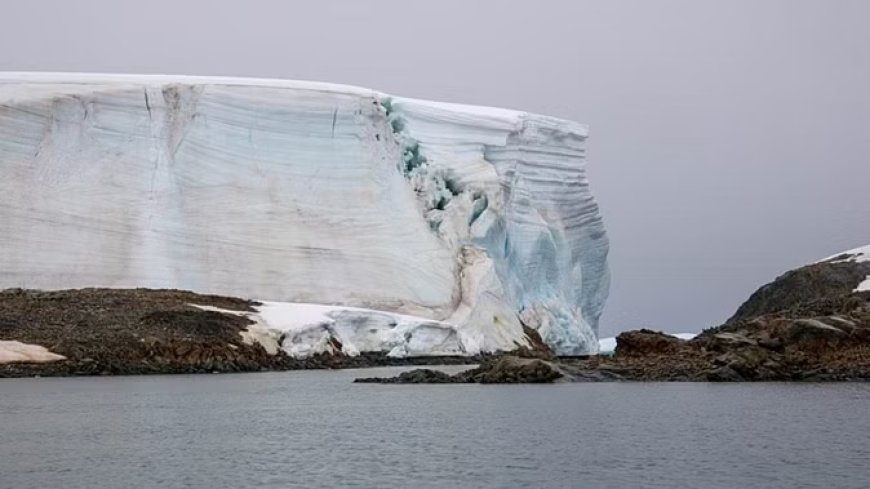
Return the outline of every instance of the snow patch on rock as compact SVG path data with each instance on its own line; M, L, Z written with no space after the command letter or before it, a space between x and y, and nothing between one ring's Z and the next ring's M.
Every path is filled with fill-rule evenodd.
M43 346L23 343L18 341L6 341L0 340L0 364L13 363L44 363L65 360L65 356L53 353Z
M840 262L852 262L857 263L870 262L870 245L867 245L839 253L828 257L816 263L827 262L835 263Z
M861 263L866 263L870 262L870 245L867 245L833 255L820 261L819 263L824 262L838 263L842 262ZM854 292L870 291L870 275L868 275L865 280L858 284Z
M528 346L528 340L522 330L515 331L507 327L493 327L487 324L475 326L467 321L460 325L413 316L361 308L304 303L264 302L254 312L227 310L210 306L192 305L200 309L243 316L254 322L241 335L246 344L260 343L271 355L281 349L293 358L304 358L323 353L356 356L364 352L384 352L393 357L438 356L471 356L483 353L512 350L520 346Z

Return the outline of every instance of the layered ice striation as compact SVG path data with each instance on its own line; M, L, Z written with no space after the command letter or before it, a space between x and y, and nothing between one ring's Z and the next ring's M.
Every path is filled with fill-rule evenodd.
M401 352L427 349L414 335L455 342L460 353L509 349L526 341L522 325L536 329L559 354L578 354L597 350L596 327L608 292L607 237L585 174L586 127L572 122L522 112L414 100L349 86L270 80L157 76L8 73L0 75L0 286L44 288L105 287L167 287L290 303L319 304L416 317L425 328L406 328L401 335L383 333L403 322L382 320L373 336L392 343L372 346L362 327L353 338L368 348ZM435 333L452 328L453 336Z

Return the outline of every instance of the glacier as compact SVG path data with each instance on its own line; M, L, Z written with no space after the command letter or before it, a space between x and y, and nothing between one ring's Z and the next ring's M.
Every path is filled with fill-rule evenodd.
M609 291L608 238L585 172L586 125L519 111L444 103L393 96L365 88L312 82L209 77L0 72L0 287L42 288L119 287L175 288L264 300L261 312L276 308L306 317L317 304L326 308L310 321L260 321L265 327L281 329L284 349L301 356L326 349L325 329L343 338L344 352L381 350L399 356L435 351L468 354L508 349L528 343L523 326L534 329L559 354L580 354L598 351L597 326Z

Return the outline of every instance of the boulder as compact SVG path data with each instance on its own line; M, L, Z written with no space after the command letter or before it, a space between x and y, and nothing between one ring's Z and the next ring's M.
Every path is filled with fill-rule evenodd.
M827 324L817 319L799 319L790 323L783 333L782 338L787 346L793 346L800 349L815 349L838 346L848 338L848 333L839 328Z
M721 366L708 372L706 376L706 380L713 382L740 382L746 380L737 372L733 369L727 366Z
M758 346L748 346L741 348L729 351L717 357L713 361L714 365L723 366L738 373L742 378L751 380L759 377L759 370L765 363L771 354L768 350Z
M867 325L863 327L857 327L851 331L850 336L850 341L857 343L870 343L870 325Z
M562 365L561 370L564 375L566 380L573 382L607 382L624 381L629 373L621 368L604 365L599 365L594 368L577 368L567 365Z
M855 322L838 316L828 316L821 318L817 318L822 322L835 327L842 330L847 333L851 333L857 326Z
M416 369L409 371L400 373L398 376L390 378L381 378L377 377L365 378L358 378L353 381L357 383L386 383L409 384L446 383L454 383L459 380L454 377L441 371L429 369Z
M782 338L776 337L772 338L768 337L765 337L758 340L758 345L769 350L780 352L784 349L784 342Z
M721 333L717 333L708 338L704 346L709 350L716 351L729 351L736 348L750 347L758 345L756 341L742 334L729 332L723 332Z
M679 338L665 334L661 332L644 329L639 330L624 332L618 335L616 339L616 347L615 354L618 356L643 356L653 354L671 354L677 352L685 342Z
M545 360L552 360L556 358L553 352L546 344L543 340L538 331L523 324L522 327L528 343L528 345L518 345L516 349L510 354L525 358L537 358Z
M562 373L559 368L550 362L539 359L520 358L515 356L503 356L495 359L486 361L477 368L457 375L466 382L489 383L548 383L563 377Z

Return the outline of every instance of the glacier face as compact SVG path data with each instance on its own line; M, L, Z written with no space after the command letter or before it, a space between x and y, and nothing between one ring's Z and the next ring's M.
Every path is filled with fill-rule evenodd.
M607 237L584 171L585 127L568 121L521 112L415 100L348 86L272 80L158 76L4 73L0 83L0 287L67 288L91 286L120 287L167 287L275 301L347 306L404 314L447 324L479 336L481 352L526 342L521 323L538 330L547 343L564 355L597 350L597 322L608 293Z

